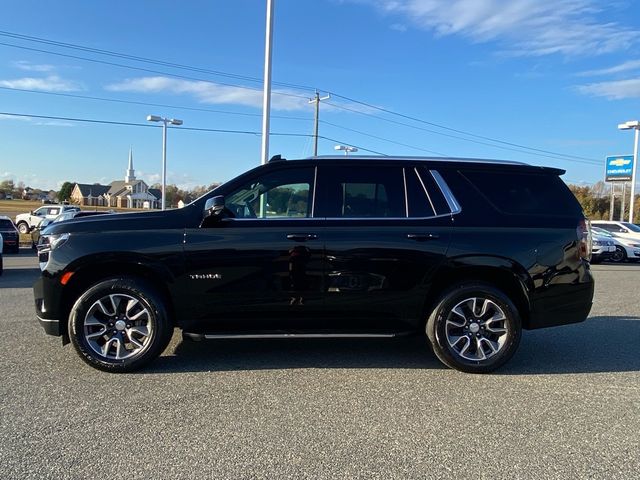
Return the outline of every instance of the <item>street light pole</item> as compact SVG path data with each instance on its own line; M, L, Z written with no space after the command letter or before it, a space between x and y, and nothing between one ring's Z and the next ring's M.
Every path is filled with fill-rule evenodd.
M631 194L629 210L629 223L633 223L634 217L635 192L638 157L638 146L640 131L640 121L630 121L618 125L618 129L623 130L628 130L632 129L635 130L634 151L634 158L631 183Z
M154 115L148 115L147 118L148 121L157 122L162 122L163 126L162 153L162 184L161 191L162 189L161 209L164 210L166 209L166 154L167 132L167 124L177 125L178 126L183 124L183 120L162 117Z
M268 161L269 149L270 119L271 93L272 47L273 10L273 4L275 0L267 0L265 47L264 72L263 89L263 108L262 131L261 160L261 164L265 165Z

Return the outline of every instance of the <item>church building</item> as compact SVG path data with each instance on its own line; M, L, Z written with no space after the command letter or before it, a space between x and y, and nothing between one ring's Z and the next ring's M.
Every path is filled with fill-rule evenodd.
M154 209L160 207L161 195L161 191L157 189L150 189L144 181L136 179L133 164L133 159L132 149L129 150L129 161L124 180L117 180L112 182L108 185L94 184L75 184L71 194L71 201L81 206L96 206L137 209L138 208Z

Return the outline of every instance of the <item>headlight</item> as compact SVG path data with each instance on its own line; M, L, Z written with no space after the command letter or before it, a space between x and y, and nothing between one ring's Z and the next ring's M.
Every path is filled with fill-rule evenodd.
M56 234L42 235L39 240L38 249L40 252L52 250L61 246L67 241L70 235L69 233L63 233L61 234Z
M596 246L600 246L601 244L602 243L598 240L593 240L593 245Z

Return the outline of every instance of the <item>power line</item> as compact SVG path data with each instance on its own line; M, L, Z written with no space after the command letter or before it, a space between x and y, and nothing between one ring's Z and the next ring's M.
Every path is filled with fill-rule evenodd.
M215 85L219 85L254 91L262 92L262 89L223 82L216 82L196 77L192 77L168 72L150 69L101 60L56 52L2 42L0 42L0 45L41 53L43 53L90 62L134 70L177 78L207 83ZM277 95L299 98L307 100L306 96L279 91L272 91L272 94Z
M256 117L261 117L262 115L258 113L238 112L222 110L193 107L156 103L144 102L129 100L91 96L48 91L34 90L0 86L1 90L17 91L22 92L72 98L92 100L116 103L169 108L183 110L198 111L223 114ZM278 115L272 115L272 118L295 120L312 121L312 118Z
M259 83L263 82L263 78L249 76L214 70L182 64L170 62L108 50L94 48L76 44L57 41L40 37L26 35L0 30L0 36L3 36L33 42L93 53L147 63L213 75ZM313 91L314 89L308 86L274 81L273 83L278 85L287 87Z
M493 142L552 155L566 157L583 160L595 160L584 157L561 153L527 146L494 138L475 134L418 118L408 115L396 112L345 96L337 94L333 92L328 92L336 97L389 114L417 122L425 124L453 132Z
M26 113L5 112L0 112L0 115L6 116L56 120L65 121L95 124L99 124L140 127L151 128L162 128L162 126L143 123L117 121L60 116L30 114ZM194 127L169 127L176 130L182 130L202 132L237 134L241 134L257 136L261 135L261 131L254 131L206 128ZM269 135L288 137L298 137L309 138L314 136L311 134L295 133L285 132L273 132ZM360 146L356 146L361 150L380 155L386 156L386 154ZM324 136L317 136L321 139L337 143L344 143L343 141Z
M376 139L382 141L406 147L421 151L432 154L443 156L448 156L447 154L431 150L426 149L408 144L392 140L375 135L371 134L347 127L342 126L334 123L323 120L321 120L320 123L332 126L338 128L353 132L358 134Z
M401 125L410 128L446 137L478 144L500 149L512 151L524 154L549 158L557 160L568 161L579 163L595 165L601 165L600 161L589 159L581 160L561 157L557 156L525 151L500 145L496 145L468 138L462 137L457 135L449 134L390 119L376 115L329 102L325 103L336 108L341 109L395 124Z
M554 159L600 165L599 160L532 147L487 136L479 135L469 132L397 112L330 91L333 96L391 115L463 135L496 143L500 145L476 141L463 137L445 134L441 132L421 128L401 122L395 122L389 119L339 105L330 104L337 108L393 123L410 128L414 128L436 134L487 146ZM107 50L99 49L6 31L0 31L0 36L76 50L173 68L261 83L262 79L254 77L213 70L138 56ZM139 67L55 52L0 42L1 45L98 63L190 80L199 81L257 91L261 89L220 82L214 82L202 79ZM309 86L278 82L273 83L292 88L314 90ZM299 98L307 98L301 95L276 91L272 94L289 96ZM500 146L506 145L517 149Z

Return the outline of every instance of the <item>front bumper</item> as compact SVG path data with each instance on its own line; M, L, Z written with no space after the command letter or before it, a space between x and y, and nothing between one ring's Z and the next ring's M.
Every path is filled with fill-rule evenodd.
M53 295L45 295L44 281L48 281L41 276L36 281L33 286L36 315L40 324L48 335L59 336L63 334L61 330L61 322L57 314L58 306L57 297Z

